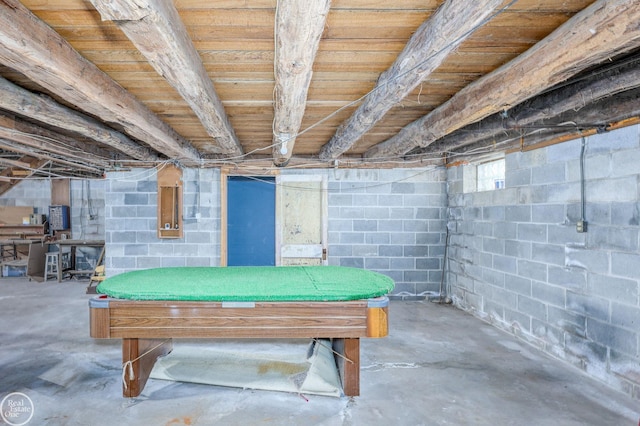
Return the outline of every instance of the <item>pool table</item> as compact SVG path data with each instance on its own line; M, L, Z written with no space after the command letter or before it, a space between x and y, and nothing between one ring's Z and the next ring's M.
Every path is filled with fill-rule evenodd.
M345 396L358 396L360 391L360 337L385 337L388 333L388 299L386 295L394 286L389 278L373 272L351 268L318 266L312 267L286 267L242 267L241 273L231 268L164 268L126 273L106 280L98 286L99 295L90 300L90 335L94 338L122 338L123 382L123 396L134 397L141 393L157 358L172 352L172 338L201 338L205 339L228 338L331 338ZM161 290L157 280L175 281L180 274L192 276L174 292ZM195 281L208 290L191 288L189 292L181 288L193 286ZM355 281L365 285L354 285L357 289L349 288ZM356 295L357 299L351 299L348 293ZM327 286L340 287L330 291ZM208 287L220 287L218 292ZM265 292L272 285L274 290ZM263 287L254 292L254 287Z

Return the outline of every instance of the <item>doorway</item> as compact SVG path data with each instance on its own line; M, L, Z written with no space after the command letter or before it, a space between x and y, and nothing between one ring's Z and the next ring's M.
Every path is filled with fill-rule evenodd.
M327 264L328 217L327 202L327 182L325 177L312 175L280 175L276 177L232 176L223 176L221 260L221 265L226 266L319 265Z
M312 175L281 175L277 177L276 228L277 265L322 265L327 264L327 241L328 237L327 208L327 185L325 177Z
M231 176L227 177L227 266L275 266L275 255L275 177L266 177Z

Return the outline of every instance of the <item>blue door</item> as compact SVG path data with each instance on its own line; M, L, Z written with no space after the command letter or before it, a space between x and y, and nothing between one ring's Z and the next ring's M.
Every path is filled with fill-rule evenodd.
M227 266L275 266L275 177L249 177L229 176L227 183Z

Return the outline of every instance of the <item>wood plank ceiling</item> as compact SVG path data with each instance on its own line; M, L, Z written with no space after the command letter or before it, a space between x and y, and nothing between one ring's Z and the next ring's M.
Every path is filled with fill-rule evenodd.
M464 0L216 0L1 0L0 9L0 184L7 187L27 177L66 176L98 177L112 168L136 166L150 167L166 161L205 167L228 165L266 170L272 167L395 167L451 163L492 151L516 149L638 122L639 108L640 8L635 0L482 0L471 2Z

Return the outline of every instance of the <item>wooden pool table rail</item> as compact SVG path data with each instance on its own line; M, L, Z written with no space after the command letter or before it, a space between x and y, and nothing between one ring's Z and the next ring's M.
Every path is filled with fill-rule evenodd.
M388 332L388 301L386 297L367 300L332 302L193 302L171 301L142 301L102 298L98 297L90 300L90 336L96 338L123 338L123 364L131 368L123 376L123 394L127 397L136 397L142 391L157 358L170 352L173 338L324 338L332 340L345 396L359 396L360 355L359 339L363 337L385 337Z

